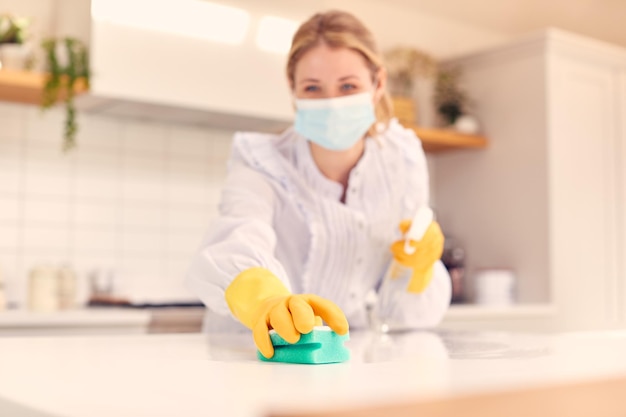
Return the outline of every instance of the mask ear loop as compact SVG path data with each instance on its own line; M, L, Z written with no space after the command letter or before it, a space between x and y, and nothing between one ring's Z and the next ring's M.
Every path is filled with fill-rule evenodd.
M375 134L373 137L374 139L381 148L382 146L382 142L380 138L380 135L385 131L385 127L384 123L380 122L377 120L374 124L374 128ZM374 97L379 86L379 80L377 76L374 77L374 82L372 92L373 97L372 98L374 101ZM377 103L378 102L374 103L374 107L375 107Z
M295 90L291 90L290 93L291 102L293 110L296 111L297 109L296 103L297 99Z

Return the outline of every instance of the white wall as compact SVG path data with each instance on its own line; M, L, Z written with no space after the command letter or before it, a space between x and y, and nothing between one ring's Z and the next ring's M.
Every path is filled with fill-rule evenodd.
M129 120L81 116L78 149L68 154L61 153L62 110L42 115L37 107L0 103L0 268L7 281L10 301L21 303L25 300L27 272L37 264L67 262L76 268L84 281L86 273L97 267L113 267L119 274L119 291L134 299L166 300L191 298L180 284L191 256L216 211L219 189L225 174L225 160L229 151L231 133Z
M487 149L438 155L435 159L437 201L442 227L458 239L467 251L467 288L470 293L473 289L472 278L476 270L504 268L513 270L518 277L517 298L521 303L542 303L550 301L550 287L547 209L548 205L546 140L545 63L540 53L510 52L511 58L504 54L463 60L465 88L470 96L475 98L475 113L481 122L490 141Z
M459 55L493 46L507 41L510 37L497 32L466 24L462 22L441 17L421 11L417 5L412 9L401 8L389 5L383 0L325 0L322 9L344 9L352 12L364 22L376 36L382 50L398 45L414 46L421 49L439 59L449 58Z

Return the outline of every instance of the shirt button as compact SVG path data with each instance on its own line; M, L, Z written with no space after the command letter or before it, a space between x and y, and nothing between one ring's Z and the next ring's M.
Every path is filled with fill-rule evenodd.
M352 194L358 193L356 192L358 191L356 187L352 187L350 191Z
M356 260L356 264L359 265L362 263L363 259L362 257L358 257Z

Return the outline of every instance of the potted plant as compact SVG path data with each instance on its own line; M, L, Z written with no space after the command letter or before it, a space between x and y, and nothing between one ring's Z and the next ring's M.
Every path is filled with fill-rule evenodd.
M16 17L6 14L0 15L0 68L15 70L24 70L27 66L30 54L30 49L26 43L28 36L28 29L29 23L28 19Z
M78 129L74 99L77 88L89 89L90 73L87 47L80 40L73 38L67 38L59 39L51 38L43 41L42 46L45 51L47 70L49 75L44 88L42 107L48 109L61 99L65 102L66 114L64 129L64 150L68 151L76 146L76 134Z
M458 117L464 113L467 99L465 92L460 89L459 85L459 79L461 75L461 69L457 67L451 69L447 69L440 72L437 79L435 99L437 110L443 121L444 125L454 125Z
M392 96L395 113L399 120L412 124L417 123L424 126L433 124L432 99L437 71L437 62L428 54L412 47L396 47L385 52L384 57L388 75L389 90Z
M476 118L470 114L468 109L470 100L465 92L459 86L462 70L458 67L454 67L440 72L437 79L435 99L437 110L444 126L453 128L463 133L474 134L479 131L479 124Z

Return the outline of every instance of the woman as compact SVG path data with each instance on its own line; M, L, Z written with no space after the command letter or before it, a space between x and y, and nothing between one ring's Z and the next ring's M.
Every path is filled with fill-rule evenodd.
M294 343L323 319L337 334L348 332L348 320L353 327L367 326L366 295L378 288L393 256L412 271L411 285L399 295L394 311L395 320L413 327L428 327L437 325L450 304L450 277L439 260L443 246L443 235L434 221L419 242L410 242L417 249L411 257L403 252L402 233L409 225L401 220L412 218L417 209L428 202L428 172L421 144L412 131L402 128L392 116L390 101L385 89L386 73L371 33L353 16L344 12L332 11L315 15L302 24L294 36L287 64L287 78L293 94L296 110L295 125L280 134L239 133L235 135L229 169L220 204L220 217L215 221L191 267L187 281L189 286L205 303L209 311L205 325L210 329L232 328L236 319L252 330L256 345L264 356L271 357L274 351L267 331L272 328L290 343Z

